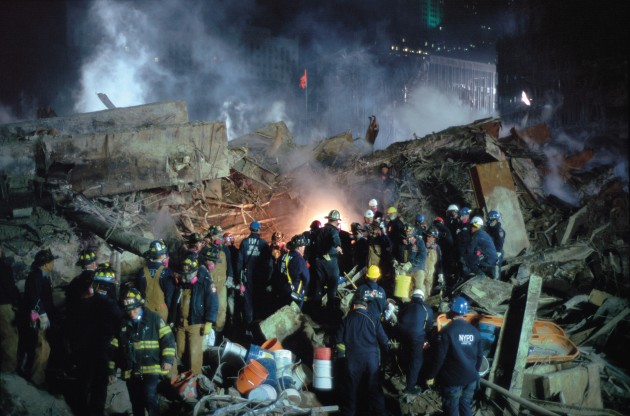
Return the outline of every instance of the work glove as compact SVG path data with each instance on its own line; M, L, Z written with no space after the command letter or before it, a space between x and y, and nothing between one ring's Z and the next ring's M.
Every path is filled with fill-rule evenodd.
M46 330L51 327L50 321L46 313L39 315L40 329L45 330Z
M231 276L227 276L226 285L227 288L232 288L236 287L234 283L234 278Z
M428 380L427 381L426 383L428 387L432 387L435 383L435 381L433 378Z
M438 276L438 284L443 285L445 282L444 278L444 274L443 273L439 273Z
M212 323L210 322L208 322L204 324L202 336L203 335L206 335L211 333L212 329Z

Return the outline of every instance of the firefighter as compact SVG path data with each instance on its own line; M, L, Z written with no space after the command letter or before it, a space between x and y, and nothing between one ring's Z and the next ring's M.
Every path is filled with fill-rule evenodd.
M321 229L322 226L320 220L314 220L310 225L309 229L302 234L305 238L307 244L305 247L304 257L308 264L309 264L309 268L314 265L316 256L316 241L317 235Z
M372 316L367 310L368 302L362 298L354 298L352 309L343 320L341 325L336 334L336 348L338 356L345 356L344 364L345 390L341 398L341 415L355 415L358 399L368 397L371 414L382 415L386 414L384 395L380 379L380 357L388 352L388 338L380 321ZM364 382L366 386L366 392L358 392Z
M170 320L174 326L176 338L178 362L184 364L184 371L190 370L196 375L200 374L203 361L203 337L211 333L213 325L217 318L218 308L218 300L216 287L206 267L199 267L198 257L191 253L181 263L175 293L170 303L172 311Z
M242 284L244 289L244 297L243 301L245 324L249 325L253 321L254 317L261 318L268 309L269 298L265 289L270 285L270 279L272 268L272 262L270 248L266 240L260 237L260 223L257 221L252 221L249 227L251 234L240 243L236 274L237 284Z
M334 310L337 306L336 296L339 274L338 256L343 254L338 228L341 221L341 217L338 210L331 210L327 217L328 221L321 230L317 239L317 250L316 267L318 279L318 283L314 300L316 308L321 306L321 302L324 290L326 290L327 298L327 307Z
M425 274L424 287L420 287L422 288L426 296L431 296L433 286L437 276L437 281L440 285L444 285L446 283L444 278L442 262L442 251L440 246L437 242L439 232L434 227L426 232L426 251Z
M455 236L457 247L458 256L461 274L464 276L469 276L474 273L471 269L469 263L472 253L472 247L471 243L472 239L472 234L469 220L471 211L471 209L467 207L462 207L459 212L459 226L456 232Z
M382 287L378 285L377 280L382 276L378 266L373 265L368 268L366 275L365 273L365 282L358 286L353 297L363 299L368 302L367 310L374 319L375 320L380 320L383 316L388 304L385 291Z
M94 273L97 267L97 258L95 252L90 249L80 251L76 265L82 268L81 273L74 278L68 285L65 290L66 315L70 316L73 312L82 295L83 287L85 287L85 282L87 281L91 284L93 280Z
M274 276L274 291L276 296L278 308L291 304L291 302L295 302L301 309L303 305L305 294L309 284L310 274L305 261L303 257L306 244L306 239L301 235L295 235L287 245L289 250L286 254L285 252L280 259L278 270Z
M502 264L504 260L504 248L503 250L506 235L501 223L501 215L499 211L492 210L488 213L486 223L487 224L486 229L487 232L491 237L494 243L497 252L498 258L497 266L499 270L495 273L500 279L500 269Z
M443 260L442 265L444 270L444 274L448 276L457 272L452 267L454 255L454 244L453 237L449 228L446 226L443 218L438 216L433 220L433 226L438 232L437 242L442 252Z
M410 302L403 305L398 317L398 327L399 331L402 336L401 342L404 356L407 362L406 373L406 386L404 392L410 394L418 394L420 390L417 385L421 369L423 364L424 350L424 344L433 326L433 312L430 306L424 305L424 299L425 295L423 289L415 289L412 294Z
M464 319L462 315L468 313L468 302L466 298L459 296L452 300L448 317L453 320L437 334L435 349L435 354L431 363L431 368L428 373L429 379L428 384L432 385L434 377L439 385L442 400L442 410L445 415L456 416L472 416L472 400L479 383L479 369L483 359L480 333L475 327Z
M30 272L26 279L23 302L20 313L20 328L18 352L18 362L20 366L20 372L28 379L36 385L42 385L45 381L45 373L50 353L50 346L49 341L54 338L54 329L53 324L57 324L56 320L58 316L54 307L52 295L52 274L57 256L53 255L49 248L36 253Z
M383 217L383 213L382 212L378 210L378 201L375 199L371 199L368 203L369 210L372 211L374 220L379 223L382 222Z
M188 251L192 251L198 254L201 250L201 249L205 244L205 240L201 234L195 232L188 235L186 239L186 245Z
M371 210L366 210L364 214L364 223L366 226L370 226L373 224L377 223L374 218L375 218L375 215L373 211Z
M367 267L367 263L369 254L369 244L367 238L369 234L368 229L364 224L358 224L353 231L354 237L354 243L352 248L353 260L353 265L357 267L355 269L359 271Z
M499 278L497 271L498 255L493 241L489 234L484 229L482 218L475 216L471 221L472 226L471 255L469 262L469 267L472 273L482 272L487 276L495 279Z
M232 270L232 275L228 277L226 282L227 292L227 305L226 328L233 328L240 324L243 320L238 315L242 315L243 307L242 302L243 296L241 296L240 286L236 284L235 273L237 266L238 254L239 250L235 245L234 237L233 234L228 232L223 235L225 253L229 255L227 258Z
M105 262L98 265L98 266L94 273L93 282L93 286L95 291L108 296L115 302L118 300L117 293L118 280L114 271L109 262Z
M399 215L397 208L393 206L390 206L387 211L388 218L387 225L387 233L392 245L392 255L393 259L402 264L404 261L404 245L403 240L405 237L405 226Z
M157 394L157 387L161 375L167 375L173 365L175 353L175 342L171 329L158 314L144 307L144 300L137 289L131 288L123 299L123 308L126 312L126 316L111 343L109 368L110 372L109 379L110 385L116 381L116 369L120 367L122 377L126 382L134 416L144 416L147 409L149 416L158 416L160 412Z
M413 286L411 290L416 289L423 289L426 277L425 274L425 267L427 255L426 245L421 233L422 233L421 229L408 225L406 227L406 237L403 241L405 244L405 258L406 262L410 263L411 267L408 272L412 277ZM402 299L407 301L409 298Z
M15 311L19 305L20 301L20 294L15 283L13 271L11 266L4 256L4 249L0 244L0 372L15 372L17 367L18 332L15 323Z
M454 239L458 229L460 225L459 213L459 209L457 205L452 204L447 207L446 213L446 225L450 231Z
M425 216L422 214L418 214L417 216L416 214L415 225L416 229L419 229L418 234L422 236L423 234L427 229L428 228L426 222Z
M135 278L135 286L146 301L145 307L159 314L164 321L168 322L168 312L167 299L170 299L175 289L173 273L169 267L169 260L167 246L163 240L155 240L150 243L149 248L143 255L147 260L145 265Z
M377 225L372 225L370 231L370 235L368 239L369 248L368 263L367 262L368 267L374 265L378 266L382 275L391 277L392 269L391 243L387 235L385 235L381 227ZM385 285L384 278L380 280L380 284ZM385 286L386 292L392 288Z

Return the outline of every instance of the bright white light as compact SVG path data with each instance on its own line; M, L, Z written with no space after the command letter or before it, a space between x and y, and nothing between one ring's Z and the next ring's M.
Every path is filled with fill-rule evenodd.
M521 101L528 106L532 105L530 100L524 90L523 92L522 90Z

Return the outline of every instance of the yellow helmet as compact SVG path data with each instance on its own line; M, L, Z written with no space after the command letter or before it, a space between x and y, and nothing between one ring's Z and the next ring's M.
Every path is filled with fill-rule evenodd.
M375 265L373 265L369 267L367 273L366 272L366 277L370 279L378 279L381 275L381 273L379 267Z
M398 212L396 207L392 206L390 206L387 211L387 214L394 214Z

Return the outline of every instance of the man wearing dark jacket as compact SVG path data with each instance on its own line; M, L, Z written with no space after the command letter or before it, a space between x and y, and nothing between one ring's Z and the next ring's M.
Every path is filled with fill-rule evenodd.
M304 302L304 297L309 284L310 274L305 260L303 256L305 247L307 242L303 235L295 235L287 245L289 252L283 254L280 260L278 269L274 278L274 291L276 298L278 308L291 304L291 302L295 302L301 309Z
M483 220L479 217L474 217L471 222L471 229L472 235L470 255L468 262L471 272L476 273L482 272L487 276L493 278L498 279L497 270L498 255L493 241L489 234L483 228Z
M387 299L385 291L376 281L381 277L380 269L377 266L373 265L369 267L365 276L365 282L358 286L354 294L355 299L365 299L368 303L367 310L375 321L380 321L387 307Z
M218 312L218 301L217 290L207 269L200 266L196 254L190 253L181 264L178 282L174 297L169 304L172 311L170 320L175 327L178 360L181 364L185 356L187 359L184 370L190 370L196 375L200 374L203 361L203 353L202 349L204 336L210 334L213 325L216 321Z
M19 305L20 295L15 283L14 277L11 265L5 259L2 246L0 246L0 372L12 372L16 370L17 364L18 335L15 323L15 311Z
M386 411L383 391L380 381L380 359L381 353L386 353L388 349L388 339L379 320L374 319L367 310L367 300L357 297L353 302L353 308L344 319L336 335L336 348L339 354L345 354L345 384L347 389L344 393L341 408L341 415L356 415L357 400L359 397L368 398L372 414L377 415L386 415ZM359 395L359 388L364 381L367 390Z
M316 308L321 306L321 301L323 297L324 288L326 288L327 300L327 307L334 309L337 305L336 297L339 274L338 256L343 255L343 251L338 229L341 218L339 211L332 209L327 217L328 221L320 231L317 237L316 248L317 253L316 266L318 282L314 300L314 305Z
M404 306L399 315L398 321L399 325L399 330L402 336L401 342L405 356L408 360L406 375L406 384L405 393L412 394L418 394L420 390L417 385L420 372L423 364L424 350L424 343L433 325L433 312L430 306L424 305L424 293L422 289L415 289L412 295L411 301Z
M480 332L472 325L461 317L468 312L468 301L463 296L458 296L453 300L450 308L449 317L453 320L437 334L436 353L428 375L431 380L434 376L439 384L442 398L442 410L446 416L472 416L472 402L474 393L478 386L480 376L478 372L483 359Z

